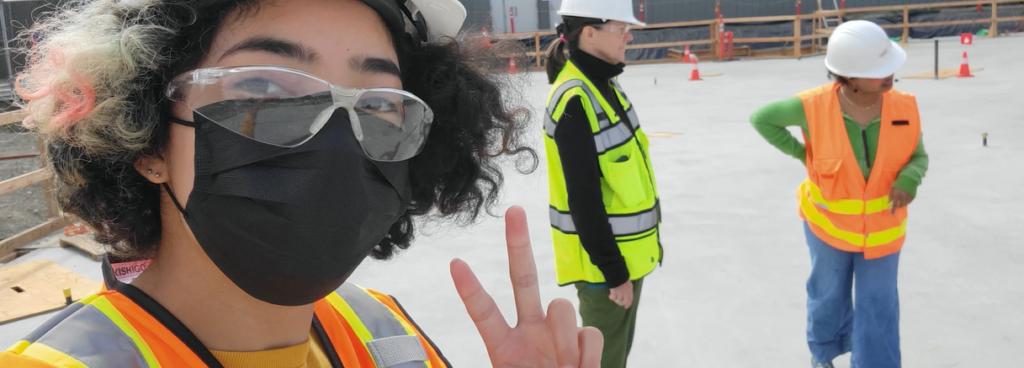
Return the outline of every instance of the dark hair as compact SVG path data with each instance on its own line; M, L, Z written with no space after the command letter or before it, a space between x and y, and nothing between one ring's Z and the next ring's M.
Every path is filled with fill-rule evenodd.
M849 78L838 75L830 71L828 73L828 80L832 80L844 85L850 85L851 82Z
M829 79L835 81L840 84L849 88L853 88L854 93L858 92L858 89L852 84L851 79L853 78L849 78L841 76L829 71L828 76Z
M599 29L605 22L599 19L591 18L571 17L567 16L563 18L564 22L560 24L556 27L558 38L554 40L547 50L547 59L546 72L549 80L549 84L553 84L566 63L566 53L565 49L566 43L562 41L562 37L568 42L569 52L577 52L579 45L579 38L586 26L594 27Z
M194 68L205 56L221 24L229 14L250 15L259 8L260 0L75 0L29 30L63 37L46 37L33 49L39 61L18 75L23 107L30 112L26 122L46 140L48 161L55 174L56 197L63 210L77 216L95 230L97 241L111 246L117 256L134 258L152 255L161 239L160 189L135 170L134 165L141 157L160 155L167 146L170 103L163 95L169 79ZM525 144L524 135L529 125L529 110L510 103L505 91L514 86L496 68L503 65L497 55L510 51L508 47L483 48L450 40L442 44L417 43L407 34L392 34L405 89L423 99L435 114L431 134L422 153L409 162L413 198L411 207L372 252L373 258L384 259L409 246L414 234L413 217L432 214L466 224L475 220L483 209L495 206L503 180L501 156L512 158L520 172L531 172L538 164L536 152ZM117 72L95 69L96 63L113 65ZM67 39L86 44L68 48ZM83 110L74 102L88 101ZM85 87L67 81L87 81ZM29 53L27 45L19 51Z

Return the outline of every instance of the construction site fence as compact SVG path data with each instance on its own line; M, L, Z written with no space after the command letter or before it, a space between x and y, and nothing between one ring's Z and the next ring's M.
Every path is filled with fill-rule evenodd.
M656 63L678 61L686 47L701 60L725 60L735 58L799 58L823 53L831 30L836 25L826 26L823 19L833 19L838 23L855 19L865 19L879 24L892 37L904 42L912 38L929 38L958 35L965 32L973 33L983 29L988 30L987 37L996 37L1002 32L1019 32L1024 30L1024 0L984 0L851 8L837 10L815 11L809 14L761 17L725 18L694 21L653 24L632 29L633 39L627 46L627 64ZM491 42L502 40L520 42L528 51L521 55L507 55L516 58L519 68L543 68L546 64L547 49L559 36L553 31L493 35ZM731 43L726 42L728 33L732 35Z
M54 197L50 179L52 175L48 170L44 169L44 162L40 154L40 161L39 169L8 179L0 181L0 196L5 195L20 189L39 183L43 183L46 200L47 219L42 223L5 239L0 239L0 263L4 263L18 256L20 248L60 229L69 222L59 209ZM25 115L24 110L16 110L0 114L0 128L21 122ZM37 139L40 153L44 150L42 139Z

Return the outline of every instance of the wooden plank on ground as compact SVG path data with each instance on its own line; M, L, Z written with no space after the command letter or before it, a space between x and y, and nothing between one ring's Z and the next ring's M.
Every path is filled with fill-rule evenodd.
M7 266L0 269L0 324L2 324L61 309L66 306L63 289L70 288L72 300L78 300L84 297L94 294L100 290L100 284L71 271L49 260L36 260L22 264Z
M0 196L22 188L45 181L50 177L50 173L48 171L40 169L6 180L0 182Z
M93 261L100 261L105 253L107 252L107 248L105 245L98 243L93 240L93 236L89 234L77 235L69 237L63 237L58 241L62 247L74 247L86 253Z
M691 56L698 56L699 60L710 60L714 59L714 50L708 49L703 50L691 50ZM681 60L684 54L684 50L673 49L669 49L668 52L669 59L677 62ZM740 46L733 49L736 50L746 49L749 54L749 46Z
M22 121L27 114L24 110L16 110L0 113L0 126L2 126L17 123Z
M946 79L950 78L955 77L959 74L959 67L955 68L945 68L939 70L939 79ZM934 71L931 71L922 73L900 77L906 79L935 79ZM983 68L970 68L971 73L983 70Z
M60 216L49 219L43 223L11 237L0 241L0 259L14 252L19 248L54 232L60 229L67 224L67 220L63 216Z
M681 135L683 133L665 132L654 132L656 133L651 133L647 134L648 137L657 138L669 138Z

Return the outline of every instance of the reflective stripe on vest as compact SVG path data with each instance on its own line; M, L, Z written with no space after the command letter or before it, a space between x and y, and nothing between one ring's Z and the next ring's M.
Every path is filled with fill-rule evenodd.
M623 100L629 103L629 106L623 106L628 119L633 127L634 131L639 128L639 120L635 110L633 106L629 101L628 97L622 88L619 84L616 78L612 78L611 83L615 88L616 93L621 94Z
M73 368L104 368L108 367L129 368L157 368L161 366L146 341L111 302L107 295L99 294L84 299L66 308L35 331L6 351L19 355L32 358L54 366ZM325 298L343 318L361 340L378 368L435 368L429 362L430 357L415 328L402 322L394 311L360 287L345 283L340 289ZM325 345L323 349L334 350L334 346Z
M608 116L604 111L595 95L583 81L576 79L565 82L559 86L553 94L556 98L555 101L560 100L561 96L570 90L577 87L581 87L590 100L601 129L607 128L610 124ZM548 107L545 122L545 132L549 137L554 138L557 123L553 118L556 106Z
M356 333L365 344L378 368L413 368L428 367L427 362L429 358L419 336L411 334L391 310L360 287L346 283L336 291L345 306L340 306L336 304L338 300L328 297L329 301L336 305L352 326ZM349 320L348 310L354 313L361 326L354 325L356 321Z
M873 214L883 212L891 209L891 205L889 202L889 196L885 195L879 198L869 200L845 199L828 201L824 198L819 187L808 181L807 193L814 204L830 212L838 214L850 215Z
M594 136L595 144L598 154L602 154L609 150L629 142L634 136L633 131L639 128L638 122L635 118L631 120L629 125L620 123L614 125L610 128L603 130ZM635 116L635 112L631 115ZM632 113L632 108L629 113Z
M594 135L595 146L598 154L603 154L609 150L629 142L634 136L633 132L639 128L639 121L634 110L631 105L626 112L630 125L618 124L612 125L607 115L603 110L599 101L595 95L585 83L576 79L567 81L558 87L553 95L553 101L559 101L565 93L574 88L581 88L588 96L597 116L600 131ZM558 124L554 119L555 110L556 106L550 106L547 111L547 116L545 120L545 133L553 139Z
M160 366L149 347L138 333L110 303L104 296L92 296L70 306L14 347L20 355L31 357L55 366L79 368L97 367L155 368Z
M652 230L658 226L658 212L655 208L641 213L621 216L609 215L609 222L612 228L613 234L618 237L640 234ZM549 215L552 226L565 233L576 234L577 230L570 213L563 213L554 208L549 207Z
M829 237L846 243L859 245L864 248L874 248L888 245L905 237L906 217L897 218L898 225L878 231L870 231L863 233L848 231L840 229L827 218L823 212L832 212L825 208L817 209L815 204L802 200L800 206L801 212L813 230L824 231L827 235L823 240L834 247L850 251L859 251L859 249L849 249L833 242L827 241ZM809 187L815 187L810 181L805 181L801 187L801 191L810 191ZM882 212L878 212L878 216L895 217L889 213L885 211L891 211L887 208Z

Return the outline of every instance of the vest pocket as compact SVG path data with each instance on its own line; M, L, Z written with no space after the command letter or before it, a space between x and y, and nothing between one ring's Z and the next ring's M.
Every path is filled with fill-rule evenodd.
M606 164L607 171L604 179L613 192L611 208L628 209L642 204L649 196L649 189L645 184L645 178L643 158L637 145L631 142L619 149L613 150L605 154L602 159Z
M812 158L813 171L816 178L812 178L817 185L822 195L826 200L845 199L848 197L846 191L841 189L839 173L842 163L842 158Z

